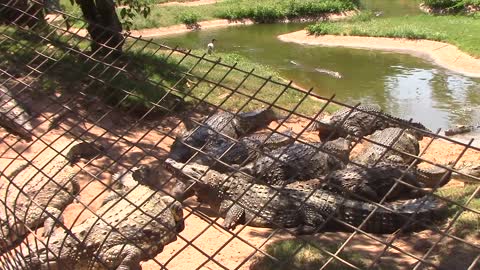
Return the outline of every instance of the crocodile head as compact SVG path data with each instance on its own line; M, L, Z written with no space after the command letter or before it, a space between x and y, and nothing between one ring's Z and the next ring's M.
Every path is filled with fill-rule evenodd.
M479 182L478 178L480 178L480 164L478 163L468 162L464 162L463 164L458 170L459 173L453 173L452 178L454 178L460 181L476 183L480 183Z
M220 173L212 169L208 166L203 165L195 163L191 163L185 164L168 158L165 162L171 171L176 171L175 174L179 174L190 178L197 182L197 184L201 184L208 185L213 187L217 187L217 186L222 184L228 177L228 175Z
M238 115L240 121L236 125L236 131L239 136L243 136L266 126L271 122L276 120L280 120L282 118L274 112L270 107L266 109L260 109L252 111L240 113Z
M220 189L228 189L228 186L223 185L224 181L229 178L228 176L211 169L207 166L202 165L195 163L187 164L181 163L171 159L167 159L165 162L167 168L174 174L182 178L188 177L190 179L194 181L193 188L197 196L199 202L206 203L210 205L213 208L217 209L220 205L220 197L218 193Z

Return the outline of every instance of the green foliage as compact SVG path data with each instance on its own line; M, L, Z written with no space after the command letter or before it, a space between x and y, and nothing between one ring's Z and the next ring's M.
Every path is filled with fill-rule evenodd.
M364 11L358 13L351 18L350 17L349 21L354 22L364 22L369 21L375 18L375 16L374 12L370 11Z
M197 13L189 11L187 11L180 13L177 17L179 21L190 27L193 27L197 25L200 17Z
M443 16L420 15L416 16L383 18L382 17L376 18L366 21L348 21L332 23L320 23L306 27L308 33L321 35L326 34L361 36L386 37L417 39L426 39L447 42L456 46L460 49L476 57L480 56L480 34L480 20L470 16Z
M233 20L251 19L257 22L270 22L301 17L315 16L319 16L328 12L339 12L354 9L356 6L356 0L265 0L261 1L255 0L224 0L211 5L191 6L151 6L151 11L149 16L145 19L138 16L133 21L132 29L137 29L161 27L184 23L179 18L178 14L189 13L197 14L197 20L208 20L217 18Z
M463 1L459 0L424 0L424 4L431 7L436 8L447 8L452 7L458 4L459 3Z
M323 23L318 23L314 25L308 26L307 28L310 33L317 35L323 35L335 33L338 33L340 29L337 25L337 24L322 22Z
M60 37L58 41L52 42L54 46L28 33L25 33L9 27L0 30L15 39L5 39L0 45L0 49L5 53L0 54L0 67L13 63L17 63L18 71L24 75L29 74L29 70L20 70L32 60L39 51L46 53L53 59L62 59L58 61L45 62L41 65L48 66L49 70L42 75L41 86L39 90L50 94L54 91L67 92L77 92L81 91L98 97L106 103L119 106L133 112L143 113L152 108L153 104L162 99L163 109L156 106L151 111L158 113L169 111L175 106L180 109L183 103L178 96L179 93L168 94L168 88L180 80L183 69L161 55L154 56L144 53L125 53L125 56L129 57L128 66L123 67L127 72L119 72L115 69L100 65L96 62L84 59L82 55L74 55L73 50L68 53L58 49L63 47L67 41L74 42L76 46L89 47L89 42L84 40L79 43L72 41L67 37ZM177 85L176 89L183 90L183 85ZM93 80L88 76L94 76L99 80ZM86 78L90 83L84 83ZM148 78L145 74L151 74Z
M192 13L197 15L197 21L214 19L214 13L217 5L203 5L201 6L190 7L182 6L152 6L151 13L147 18L143 18L137 17L133 20L133 24L132 29L139 29L150 28L163 27L183 23L179 18L179 14L185 14Z
M438 194L443 197L448 198L457 203L461 205L464 205L472 209L480 209L480 199L478 194L466 205L467 202L472 195L479 186L480 185L467 185L464 187L450 187L446 186L438 191ZM469 236L480 237L480 215L468 210L466 210L461 213L459 217L455 222L453 226L454 233L459 237L463 238ZM449 206L448 214L451 219L457 214L461 207L454 205Z
M234 4L227 6L216 13L216 16L227 19L232 20L251 19L260 23L270 22L301 17L309 17L318 16L326 13L335 12L339 12L356 8L354 1L348 0L326 0L322 1L314 0L290 0L286 1L274 0L259 1L239 0Z
M120 7L117 11L119 13L121 21L123 26L126 30L130 30L133 25L133 21L139 14L144 19L148 17L151 11L149 4L141 0L117 0L116 3L117 6Z
M478 8L480 8L480 0L424 0L424 4L427 6L434 8L438 8L453 11L462 11L466 10L466 8L470 6L474 6Z
M339 261L334 259L326 268L322 268L330 257L327 253L318 248L319 247L333 253L337 250L337 247L332 245L326 246L323 244L312 242L308 242L298 239L291 239L289 240L280 240L268 245L266 248L266 253L277 259L278 262L266 256L257 259L250 269L257 270L276 270L303 269L308 270L321 269L333 269L337 270L348 269L352 269L351 267ZM361 268L365 268L366 266L362 260L362 256L359 254L351 252L342 252L340 256L343 259Z

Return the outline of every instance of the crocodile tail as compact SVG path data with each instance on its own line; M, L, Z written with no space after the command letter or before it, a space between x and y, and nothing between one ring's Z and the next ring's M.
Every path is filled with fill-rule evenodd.
M421 134L422 135L429 135L429 133L433 133L429 128L425 127L422 123L418 122L413 122L409 120L407 120L403 118L397 117L390 115L386 115L391 118L398 123L402 125L413 127L419 130L426 131Z
M350 200L345 202L343 209L344 211L341 216L342 220L351 225L369 233L392 233L399 230L410 231L421 229L433 221L443 218L447 205L436 199L426 196L420 198L399 202L391 203L384 205L387 209L379 207L367 221L360 227L363 222L376 208L373 204Z

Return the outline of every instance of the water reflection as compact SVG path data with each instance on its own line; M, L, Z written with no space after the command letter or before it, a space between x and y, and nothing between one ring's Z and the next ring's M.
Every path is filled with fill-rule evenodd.
M281 77L287 78L306 88L314 87L315 91L324 96L331 96L334 92L341 101L352 103L374 103L379 105L386 111L393 114L425 123L430 129L447 128L457 124L468 124L480 122L480 79L472 78L454 73L425 60L405 54L368 50L314 46L305 46L279 41L275 36L305 28L304 24L273 24L233 27L193 32L163 38L159 41L172 46L178 45L189 48L204 48L211 38L217 39L216 50L222 52L237 53L259 63L271 66L280 73ZM334 71L342 75L341 79L314 70L323 69ZM391 1L366 1L371 7L374 3L379 7ZM407 4L415 1L394 0L393 4ZM417 5L406 5L409 8Z

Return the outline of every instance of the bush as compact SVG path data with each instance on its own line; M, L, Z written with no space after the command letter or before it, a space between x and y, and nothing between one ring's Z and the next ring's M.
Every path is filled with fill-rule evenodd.
M200 16L196 13L192 12L183 12L178 16L178 20L183 23L189 27L198 27L198 21Z
M356 6L353 0L325 0L321 1L315 0L290 0L286 1L274 0L269 0L259 1L255 4L239 0L236 6L219 11L216 15L219 17L231 20L251 19L257 22L270 22L294 18L318 16L327 13L340 12L355 9Z
M326 22L327 23L318 23L314 25L310 25L305 29L311 34L320 35L333 34L337 34L340 32L340 28L335 24Z
M433 8L450 8L461 2L460 0L425 0L424 3L426 5Z
M463 10L467 8L469 6L473 6L480 7L480 0L424 0L424 4L427 6L434 8L448 9Z

